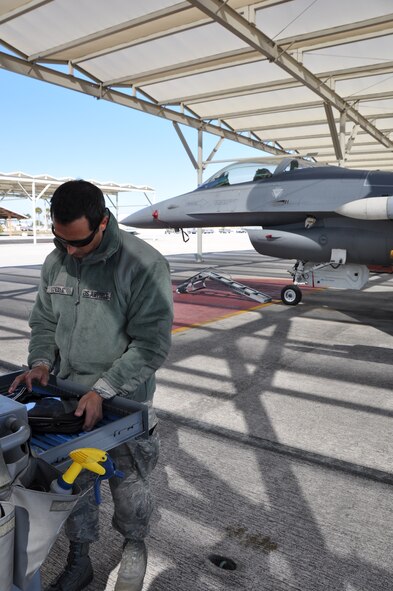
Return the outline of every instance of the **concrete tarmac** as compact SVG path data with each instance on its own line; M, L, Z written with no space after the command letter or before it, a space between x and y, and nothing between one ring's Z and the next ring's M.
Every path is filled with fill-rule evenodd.
M160 419L161 457L152 480L156 504L149 540L149 564L143 591L214 591L240 590L261 591L379 591L393 589L392 535L392 418L393 282L390 275L374 275L362 292L325 290L305 292L302 303L292 308L278 302L174 334L170 356L157 375L158 385L155 401ZM1 341L0 370L4 373L25 363L28 339L27 319L37 288L40 266L27 246L26 255L12 253L12 265L0 263L0 335ZM173 245L152 244L167 251L174 280L184 279L207 267L225 271L233 277L286 277L290 262L263 257L251 250L244 235L206 236L212 241L209 252L199 264L192 252L174 251ZM101 539L91 548L96 576L88 591L113 591L121 552L122 539L110 526L112 508L108 489L104 482L104 502L101 508ZM63 567L68 545L61 533L41 571L45 585ZM225 238L232 251L225 250Z

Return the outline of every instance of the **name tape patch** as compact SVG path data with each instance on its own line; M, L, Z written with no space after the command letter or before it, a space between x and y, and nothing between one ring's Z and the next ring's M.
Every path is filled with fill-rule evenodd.
M72 296L74 289L73 287L57 286L48 286L46 290L48 294L56 294Z
M109 291L99 291L95 290L83 289L82 292L82 297L84 298L88 298L98 300L103 300L110 301L113 294Z

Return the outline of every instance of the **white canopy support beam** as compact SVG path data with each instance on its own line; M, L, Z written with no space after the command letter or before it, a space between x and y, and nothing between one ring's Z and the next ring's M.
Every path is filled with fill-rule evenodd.
M261 115L292 111L296 111L317 108L321 107L321 101L317 99L313 101L290 103L277 103L268 107L248 109L245 109L240 112L236 111L220 112L208 112L204 114L204 118L215 119L223 119L230 120L248 117L255 115ZM351 97L344 100L350 100L352 104L357 103L361 100L364 101L371 101L386 100L391 98L392 92L390 91L384 91L386 92L364 94L360 97L352 94Z
M202 185L203 177L203 134L202 130L198 130L198 166L197 173L198 177L197 182L198 180L198 186ZM199 263L203 261L203 249L202 238L203 228L197 228L197 248L196 259Z
M115 211L115 216L117 221L118 221L119 215L118 194L119 193L114 193L115 201L113 201L112 197L113 196L105 192L105 196L111 204Z
M268 92L298 88L302 86L300 82L291 78L285 78L280 80L264 81L259 81L253 84L239 86L235 86L225 89L208 91L177 96L172 98L170 104L175 105L183 103L196 105L200 103L224 99L246 96L263 92ZM389 61L382 64L369 64L359 67L343 68L339 70L333 70L323 71L316 73L317 79L326 80L330 80L334 82L346 80L351 80L368 76L388 75L393 72L393 61ZM157 104L167 104L167 102L163 101Z
M340 150L342 155L342 159L339 162L340 166L345 164L346 152L346 124L347 120L346 117L346 113L344 112L345 113L340 113L339 132L339 140Z
M195 170L198 170L198 164L188 144L186 139L179 126L178 123L174 122L173 121L173 125L176 132L189 158Z
M73 77L46 67L31 63L0 51L0 66L10 71L86 94L96 98L131 108L175 122L184 124L195 129L201 129L207 132L274 155L287 155L287 151L278 149L263 142L258 141L229 129L208 123L196 117L192 117L161 106L121 92L104 88L100 85L84 79Z
M169 6L165 8L157 10L144 16L141 16L104 29L83 37L74 39L45 51L41 51L31 56L31 59L38 60L56 58L60 54L74 50L75 55L80 56L73 62L83 61L104 55L109 51L118 50L126 47L130 47L133 43L123 43L115 45L110 44L110 50L105 46L105 42L109 36L113 36L113 38L126 31L130 31L134 28L143 26L161 18L166 19L174 17L179 13L189 9L189 2L179 2L173 6ZM99 44L104 41L104 47L97 51L91 52L90 46L95 43ZM149 38L155 38L163 34L159 32L154 35L150 35Z
M16 8L7 11L1 14L0 19L0 24L3 24L15 18L23 15L52 1L53 0L31 0L29 1L20 3L21 5ZM5 7L7 3L4 2Z
M335 121L331 105L327 103L324 103L324 106L330 133L332 138L333 145L337 161L343 161L343 152L342 152Z
M346 145L345 150L346 153L349 154L357 136L359 131L360 127L358 124L354 124L356 125L353 125L352 130Z
M33 181L31 186L32 194L31 192L32 202L32 210L33 230L33 243L37 245L37 233L36 212L36 186L34 181Z
M204 164L203 159L203 131L198 129L198 155L196 160L178 124L174 121L173 125L183 146L193 165L197 172L197 183L198 187L202 183L203 179ZM197 228L197 252L195 255L196 260L199 262L203 261L203 246L202 241L203 232L202 228ZM219 144L224 140L221 137L219 141L216 145L216 148L212 151L211 156L218 150Z
M204 163L203 164L204 168L206 163L210 163L217 152L221 145L224 140L224 138L220 138L216 144L213 148L211 152Z

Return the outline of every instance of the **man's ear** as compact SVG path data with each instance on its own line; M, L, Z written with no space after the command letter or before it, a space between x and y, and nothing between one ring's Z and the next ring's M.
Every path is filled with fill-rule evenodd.
M109 215L105 215L102 220L100 224L100 226L101 230L105 230L109 221Z

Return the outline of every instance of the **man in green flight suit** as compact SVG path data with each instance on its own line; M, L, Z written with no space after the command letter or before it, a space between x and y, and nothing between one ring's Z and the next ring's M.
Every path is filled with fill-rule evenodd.
M152 504L149 486L149 476L157 461L159 448L157 421L152 404L155 387L155 373L165 360L170 347L173 312L172 289L167 261L154 248L131 234L120 230L115 219L105 206L105 200L101 190L87 180L68 181L57 188L51 200L52 229L56 248L49 254L43 265L38 295L30 317L31 335L28 360L29 370L18 376L9 389L12 393L22 381L31 389L33 380L46 385L51 371L60 378L75 381L90 389L80 400L75 412L76 416L84 416L84 430L91 430L102 417L102 401L118 395L146 403L149 409L149 438L130 441L110 451L117 469L125 472L125 478L111 478L109 482L114 503L113 525L124 537L124 548L115 591L138 591L142 589L147 561L147 552L144 540L148 533ZM66 524L65 531L70 540L70 549L65 569L46 591L81 591L93 580L93 571L88 552L90 543L98 540L98 509L90 491L81 498ZM91 483L82 473L77 482L83 488L88 488Z

